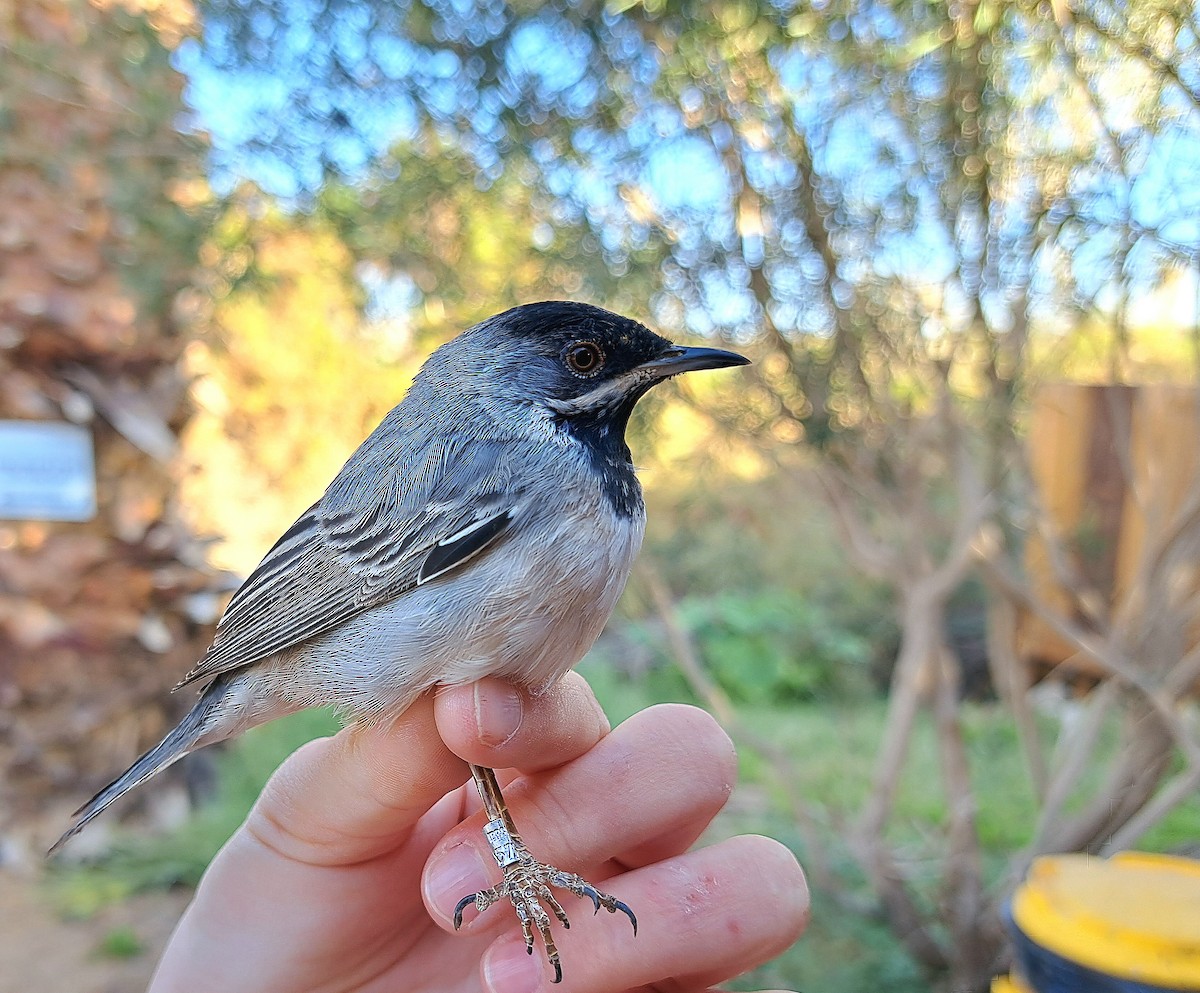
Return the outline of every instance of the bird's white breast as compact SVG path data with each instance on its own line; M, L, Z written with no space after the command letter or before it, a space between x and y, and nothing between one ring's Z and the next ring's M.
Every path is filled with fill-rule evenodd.
M598 637L624 587L644 533L644 513L617 514L580 456L566 449L564 471L553 486L537 487L524 501L510 531L494 547L443 576L409 591L387 604L358 615L326 635L298 647L273 683L273 694L285 695L293 706L332 702L362 720L397 714L433 685L466 683L494 674L539 691L545 689L582 658Z

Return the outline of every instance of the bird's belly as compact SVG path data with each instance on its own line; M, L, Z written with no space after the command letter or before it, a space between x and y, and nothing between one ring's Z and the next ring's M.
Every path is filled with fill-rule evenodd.
M292 671L306 674L288 693L309 702L332 703L361 719L396 714L432 685L469 683L486 675L498 675L540 692L579 661L598 637L623 589L643 536L644 518L614 515L607 507L544 527L532 526L443 577L409 591L392 602L351 619L335 631L300 648L304 663Z

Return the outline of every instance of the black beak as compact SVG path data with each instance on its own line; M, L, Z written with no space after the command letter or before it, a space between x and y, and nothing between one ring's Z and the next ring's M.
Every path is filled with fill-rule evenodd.
M740 354L719 349L672 345L656 358L641 364L638 368L652 373L659 378L665 378L686 372L722 368L749 364L750 360Z

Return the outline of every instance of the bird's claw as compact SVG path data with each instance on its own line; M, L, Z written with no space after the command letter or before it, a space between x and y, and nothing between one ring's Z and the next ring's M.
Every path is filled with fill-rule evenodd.
M634 936L637 934L638 924L636 916L630 907L625 903L599 891L585 881L579 880L583 885L579 895L588 897L592 900L594 908L594 916L603 907L611 913L622 912L631 920ZM568 885L564 888L572 889Z
M462 926L462 913L468 905L474 904L479 914L496 902L506 897L513 905L522 929L527 952L533 954L535 928L542 939L549 962L555 972L553 983L560 983L562 976L561 962L550 927L551 919L545 907L549 907L564 929L570 929L568 915L550 890L551 886L591 899L596 915L602 906L611 913L622 912L630 919L635 936L638 926L636 915L625 903L598 890L581 877L539 862L517 841L517 859L503 868L504 880L497 885L462 898L456 906L453 919L456 931Z
M593 887L589 885L584 888L584 895L588 897L592 900L594 908L594 916L597 915L601 907L600 893Z
M475 904L478 894L471 894L462 898L458 903L455 908L453 919L454 927L456 931L461 928L463 911L468 905Z

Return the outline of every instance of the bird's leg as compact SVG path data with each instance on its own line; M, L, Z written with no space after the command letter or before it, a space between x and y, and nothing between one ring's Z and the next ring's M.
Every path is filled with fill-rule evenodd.
M543 940L549 961L555 971L554 983L558 983L562 977L560 958L550 930L550 917L542 905L546 904L566 929L570 927L567 915L552 893L551 886L591 899L596 914L602 906L611 913L621 911L629 917L636 935L638 922L633 912L626 904L600 891L579 876L539 862L530 853L523 843L505 802L493 769L472 764L470 768L489 819L483 828L493 854L505 877L500 884L462 898L454 911L454 927L461 927L463 910L472 903L480 914L499 899L507 897L513 904L520 922L528 953L533 954L533 928L537 929Z

